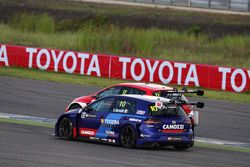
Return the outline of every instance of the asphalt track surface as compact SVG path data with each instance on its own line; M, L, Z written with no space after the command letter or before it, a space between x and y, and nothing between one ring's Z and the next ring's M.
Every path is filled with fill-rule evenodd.
M67 141L61 140L52 136L53 129L34 126L12 124L0 122L0 166L75 166L146 166L175 166L179 167L200 166L249 166L250 158L249 153L245 153L194 147L186 151L176 151L170 147L154 149L127 149L117 146L78 141ZM99 90L99 88L83 86L31 80L6 77L0 76L0 112L51 118L57 118L64 110L66 105L77 96L86 95ZM207 104L201 114L200 125L197 130L196 135L200 137L229 140L250 143L250 117L249 104L233 103L222 101L199 99Z

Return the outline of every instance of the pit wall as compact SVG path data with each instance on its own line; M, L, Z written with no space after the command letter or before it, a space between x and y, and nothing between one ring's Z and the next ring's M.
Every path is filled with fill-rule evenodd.
M69 73L92 76L118 79L139 81L142 82L154 82L164 84L174 84L186 86L194 86L217 90L221 90L237 92L242 92L249 91L250 87L250 69L237 68L202 64L195 64L180 62L176 62L165 60L148 59L135 57L118 56L102 54L94 54L81 52L58 50L54 50L46 48L37 48L26 46L19 46L0 44L0 66L29 68L33 68L47 71L51 71Z

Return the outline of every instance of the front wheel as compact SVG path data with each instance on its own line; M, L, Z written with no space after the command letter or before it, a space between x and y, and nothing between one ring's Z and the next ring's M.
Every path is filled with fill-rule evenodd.
M131 148L135 147L137 136L137 134L133 127L129 125L128 125L124 127L123 127L120 134L120 141L122 146L126 148Z
M67 140L72 139L73 135L73 130L72 123L68 118L64 118L60 121L59 125L59 129L58 134L59 132L59 137L65 140Z

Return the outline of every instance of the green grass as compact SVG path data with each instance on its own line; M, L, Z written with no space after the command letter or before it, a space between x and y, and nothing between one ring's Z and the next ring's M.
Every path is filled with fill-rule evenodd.
M123 82L132 82L130 81L114 79L102 78L86 76L71 74L59 73L42 71L34 69L11 68L5 67L0 67L0 76L7 76L14 77L31 79L36 80L42 80L55 82L73 84L77 84L85 86L87 85L96 86L101 88L109 86L113 84L115 84ZM205 89L205 94L202 98L207 98L220 100L224 100L237 102L241 102L250 103L249 93L237 93L220 91L208 90ZM170 86L174 87L181 88L180 86L170 85ZM191 87L191 89L197 89L192 87Z
M24 13L20 15L19 14L14 17L10 23L10 26L25 32L34 32L49 33L53 33L55 30L55 22L54 18L53 18L47 14L37 15L32 14L34 15L24 14Z
M200 142L195 142L195 146L194 144L195 147L200 147L205 148L218 150L233 151L245 153L250 153L250 149L248 148L242 148L231 146L221 145L215 144L211 144Z
M51 123L45 123L47 122L41 123L43 122L37 122L29 120L21 120L9 118L0 118L0 122L10 123L17 124L27 125L36 126L42 127L53 128L55 127L55 125Z

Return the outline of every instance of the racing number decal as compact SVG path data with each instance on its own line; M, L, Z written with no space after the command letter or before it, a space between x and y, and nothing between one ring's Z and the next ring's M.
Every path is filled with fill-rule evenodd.
M127 90L123 90L122 94L126 94L127 92Z
M126 103L126 101L120 101L119 107L123 107L121 108L125 107Z
M158 111L158 107L156 106L150 106L151 111L153 112L157 112Z
M160 96L160 93L155 93L154 95L158 97Z

